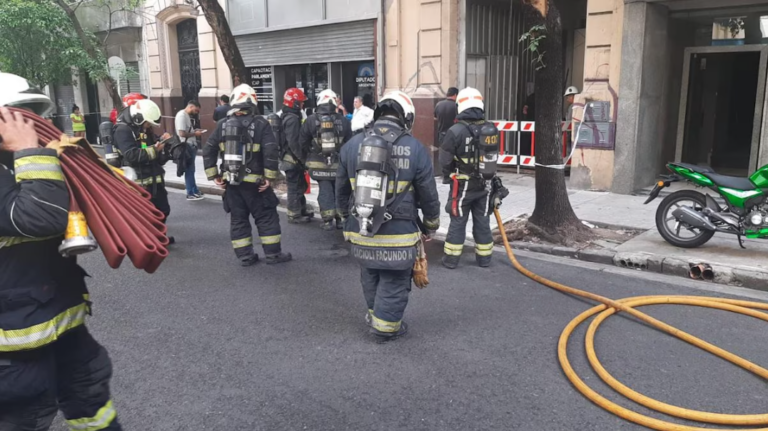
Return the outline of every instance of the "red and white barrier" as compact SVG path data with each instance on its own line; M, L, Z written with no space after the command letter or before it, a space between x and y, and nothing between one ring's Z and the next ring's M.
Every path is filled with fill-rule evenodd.
M536 127L535 122L501 121L492 121L500 132L500 150L499 165L514 166L533 168L536 166L535 148L535 135ZM527 155L517 154L520 150L520 142L522 133L530 133L531 137L531 154ZM564 161L567 156L568 145L569 143L568 134L572 128L570 124L567 131L563 132L563 153ZM570 165L570 160L566 163Z

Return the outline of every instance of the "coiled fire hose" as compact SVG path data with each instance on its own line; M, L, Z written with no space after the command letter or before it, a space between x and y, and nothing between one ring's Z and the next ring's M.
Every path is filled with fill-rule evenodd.
M41 146L57 147L61 164L71 196L70 221L66 236L75 235L86 235L89 227L110 268L118 268L127 254L136 268L144 270L148 273L154 273L168 254L167 248L169 241L166 235L166 227L163 222L164 216L150 201L150 194L139 186L113 171L87 143L76 143L65 136L53 125L31 112L11 108L11 112L21 112L23 116L34 124Z
M588 386L574 371L567 356L567 346L573 331L582 323L594 316L585 337L586 353L591 366L604 382L621 395L647 408L663 414L704 424L746 426L768 425L768 414L753 414L747 415L723 414L692 410L664 403L634 391L617 380L601 365L595 350L594 339L599 326L608 318L618 312L624 312L650 325L768 380L768 370L705 341L656 319L635 309L640 306L670 304L705 307L733 312L768 321L768 313L756 310L768 310L768 304L757 302L695 296L643 296L614 300L555 282L535 274L521 265L516 258L509 243L499 211L494 211L507 255L513 266L521 273L532 280L563 293L588 299L602 304L585 311L571 321L562 332L558 344L558 358L565 375L578 391L598 406L624 419L649 428L662 431L700 431L713 429L678 424L643 415L612 402ZM768 428L750 428L764 431Z

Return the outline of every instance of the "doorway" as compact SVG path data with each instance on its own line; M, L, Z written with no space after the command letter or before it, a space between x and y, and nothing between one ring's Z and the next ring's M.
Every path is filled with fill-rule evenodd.
M693 164L710 166L723 175L747 176L755 169L761 140L762 116L765 93L766 69L766 49L758 47L709 47L686 49L681 104L681 118L678 135L676 160Z

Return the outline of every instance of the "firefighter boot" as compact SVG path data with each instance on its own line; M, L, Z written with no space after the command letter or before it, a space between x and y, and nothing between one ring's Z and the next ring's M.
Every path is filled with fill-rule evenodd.
M444 255L442 258L442 265L446 268L451 269L455 269L458 267L460 260L460 256L456 256Z
M382 332L377 330L373 328L370 329L370 333L373 335L375 340L379 343L383 343L394 340L403 336L407 334L408 328L406 323L402 322L398 331L390 333Z
M332 231L336 229L334 222L334 219L329 219L331 220L324 221L322 228L325 231Z
M341 230L345 229L344 228L344 221L341 216L337 216L336 219L336 229Z
M269 265L282 263L287 262L292 260L292 255L289 253L284 253L280 252L282 253L271 255L267 255L266 257L266 261Z
M254 254L254 255L241 259L241 266L246 267L248 267L254 265L258 263L259 259L258 255Z
M479 266L479 267L484 268L490 267L491 265L492 256L482 256L476 255L476 261Z
M312 219L308 216L300 216L298 217L289 217L288 219L288 223L293 224L303 224L310 223Z

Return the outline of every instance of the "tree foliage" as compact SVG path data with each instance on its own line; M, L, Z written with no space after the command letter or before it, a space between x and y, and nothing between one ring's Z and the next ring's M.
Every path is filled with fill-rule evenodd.
M106 72L106 61L102 58L94 59L86 54L80 41L74 32L66 14L54 4L46 1L22 0L2 0L0 4L0 54L0 70L22 76L39 86L71 83L73 67L86 71L96 78Z

